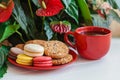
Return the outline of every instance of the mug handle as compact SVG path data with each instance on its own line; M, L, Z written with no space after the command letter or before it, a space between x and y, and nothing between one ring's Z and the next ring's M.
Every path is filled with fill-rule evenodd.
M74 44L69 40L68 35L72 35L74 38L74 32L70 31L66 33L65 32L64 39L64 40L66 43L67 44L71 47L75 49L76 49L75 44Z

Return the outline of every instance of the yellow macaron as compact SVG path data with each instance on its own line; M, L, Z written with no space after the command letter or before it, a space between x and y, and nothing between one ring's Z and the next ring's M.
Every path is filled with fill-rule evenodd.
M27 65L32 65L33 59L33 58L24 54L19 54L17 57L16 61L18 64Z

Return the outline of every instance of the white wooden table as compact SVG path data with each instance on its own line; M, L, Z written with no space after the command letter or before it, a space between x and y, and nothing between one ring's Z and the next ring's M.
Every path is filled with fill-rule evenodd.
M55 70L43 71L36 71L28 70L21 68L15 66L11 64L7 65L9 66L8 69L7 73L4 76L1 80L120 80L120 39L118 38L113 38L111 42L111 46L109 51L108 54L101 59L99 60L88 60L84 59L79 56L78 60L74 63L67 66L63 68Z

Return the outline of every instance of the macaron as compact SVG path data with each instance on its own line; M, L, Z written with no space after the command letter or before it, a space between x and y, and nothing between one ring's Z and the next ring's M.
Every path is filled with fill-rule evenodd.
M23 54L24 53L22 49L16 47L12 47L9 52L8 57L9 57L14 60L16 59L18 54Z
M51 61L53 59L51 57L47 56L41 56L33 58L33 61L38 62L47 61Z
M14 53L9 52L8 57L14 60L16 60L17 57L16 56Z
M52 63L48 63L46 64L34 64L34 66L39 67L47 67L52 66Z
M33 59L33 58L24 54L19 54L17 57L16 61L18 64L27 65L32 65Z
M52 58L47 56L41 56L33 58L33 66L40 67L45 67L52 66Z
M42 61L38 62L40 61L35 61L34 64L45 64L52 63L52 60L48 61Z
M29 52L24 50L24 54L25 54L32 57L42 56L43 54L44 53L33 52Z
M16 54L17 55L24 52L23 51L23 50L19 48L15 47L12 47L10 50L11 52Z
M32 57L43 56L44 52L44 47L40 45L36 44L26 44L24 47L24 54L25 54Z

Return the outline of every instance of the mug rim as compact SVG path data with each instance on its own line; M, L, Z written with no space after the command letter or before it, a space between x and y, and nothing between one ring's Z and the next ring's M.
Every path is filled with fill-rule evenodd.
M103 35L102 36L106 36L111 34L111 31L108 29L107 28L101 27L100 26L84 26L84 27L80 27L75 30L75 33L79 34L80 33L80 30L85 30L83 31L84 32L84 31L91 31L87 29L91 29L92 31L93 29L101 29L101 32L105 31L105 34ZM87 35L87 36L91 36L91 35ZM101 35L97 35L97 36L101 36ZM81 32L82 32L82 31ZM82 34L83 35L83 34ZM85 36L86 36L86 35Z

